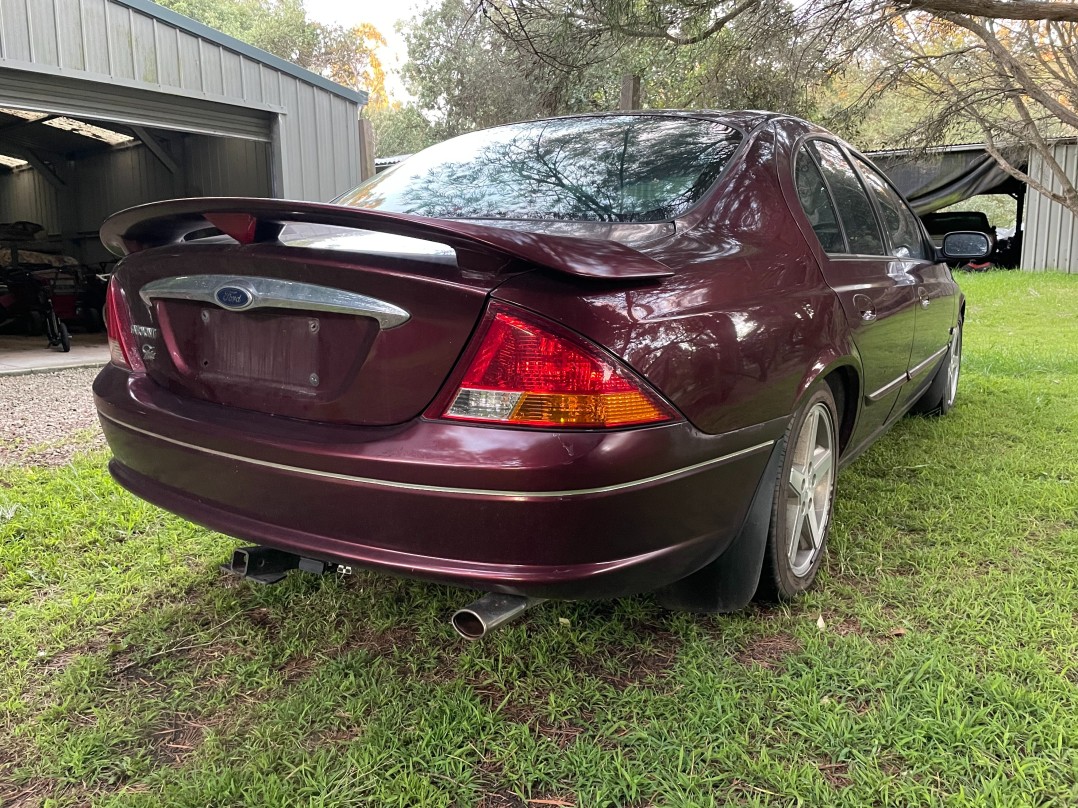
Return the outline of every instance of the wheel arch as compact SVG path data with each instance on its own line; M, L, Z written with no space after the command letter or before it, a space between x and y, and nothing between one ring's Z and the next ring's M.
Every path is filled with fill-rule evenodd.
M794 411L804 397L818 382L822 381L829 385L835 402L839 421L838 428L839 454L844 453L852 437L857 420L862 393L862 378L859 366L854 356L832 356L829 361L822 360L813 366L819 371L806 376L799 387L794 407Z
M852 437L857 418L861 387L860 374L851 364L837 365L824 375L824 380L830 387L835 400L837 413L839 419L838 430L839 454L844 453Z

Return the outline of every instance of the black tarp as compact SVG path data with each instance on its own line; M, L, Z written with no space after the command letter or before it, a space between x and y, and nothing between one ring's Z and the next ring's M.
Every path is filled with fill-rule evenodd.
M1022 183L1007 174L987 152L980 148L930 152L875 152L867 155L909 200L915 212L920 215L936 211L958 203L977 195L991 193L1021 193L1024 187ZM1024 170L1028 158L1012 154L1013 164Z

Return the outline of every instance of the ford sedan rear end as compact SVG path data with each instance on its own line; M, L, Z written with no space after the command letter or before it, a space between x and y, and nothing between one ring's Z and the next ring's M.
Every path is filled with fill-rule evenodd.
M107 246L125 256L112 280L107 309L113 360L94 385L116 480L139 496L223 533L326 565L358 566L529 598L596 598L656 590L669 606L708 611L739 609L756 593L789 597L810 586L823 556L838 470L910 408L944 411L953 403L960 354L961 300L950 274L901 198L860 157L826 133L802 121L759 113L644 113L557 119L476 132L422 153L329 205L274 200L202 199L157 203L117 214L102 229ZM871 321L847 310L873 306Z

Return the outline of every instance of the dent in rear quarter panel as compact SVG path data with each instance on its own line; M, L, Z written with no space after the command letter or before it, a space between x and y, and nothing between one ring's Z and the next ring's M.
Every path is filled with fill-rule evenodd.
M678 224L678 235L647 252L675 270L675 276L647 285L600 286L537 274L518 277L496 290L494 296L534 309L588 336L623 359L667 397L698 428L714 435L789 416L803 387L842 349L845 322L803 237L791 218L774 173L774 136L767 130L756 133L744 154L719 186L709 208Z

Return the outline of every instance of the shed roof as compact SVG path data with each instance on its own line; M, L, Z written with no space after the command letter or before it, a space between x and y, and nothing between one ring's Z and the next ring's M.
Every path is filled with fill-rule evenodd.
M353 102L363 105L367 103L369 94L365 91L353 90L263 50L246 43L181 14L149 0L114 0L116 2L196 36L214 43L260 63Z
M922 150L914 149L896 149L865 152L867 156L883 171L906 197L914 211L919 215L930 213L953 205L977 195L999 193L1020 193L1025 186L1003 169L987 151L983 144L958 144ZM1014 166L1024 169L1028 162L1028 150L1013 147L1006 150Z
M48 114L27 112L0 107L0 156L20 158L29 149L47 157L61 157L70 159L76 156L107 151L116 145L136 141L137 135L129 127L111 122L107 123ZM0 160L0 172L12 168L8 161Z

